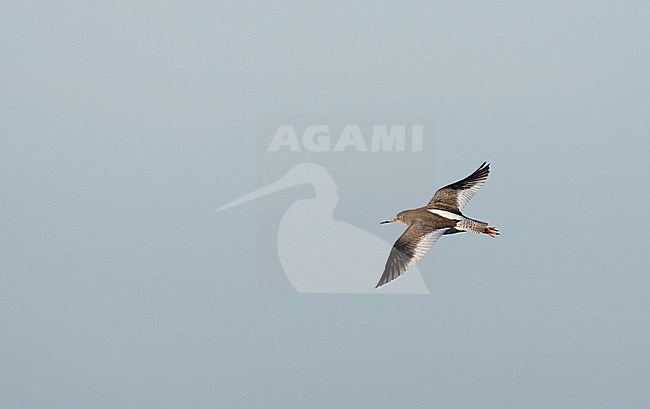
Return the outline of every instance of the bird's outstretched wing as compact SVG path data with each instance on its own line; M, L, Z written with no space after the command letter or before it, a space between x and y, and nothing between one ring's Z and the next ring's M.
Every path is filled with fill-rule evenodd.
M439 189L432 198L427 207L432 208L441 209L460 212L473 196L485 183L488 177L490 169L490 165L485 161L479 168L466 178Z
M431 226L418 222L414 222L400 237L393 246L385 266L384 271L375 289L395 279L400 276L407 270L416 264L424 255L444 232L448 228L435 229Z

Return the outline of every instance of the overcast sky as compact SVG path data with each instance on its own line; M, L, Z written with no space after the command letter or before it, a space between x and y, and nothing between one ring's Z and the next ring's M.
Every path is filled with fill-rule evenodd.
M393 407L472 408L646 408L650 406L650 300L649 204L650 162L650 4L641 1L431 2L427 5L378 2L132 2L19 2L5 2L0 18L0 227L0 399L2 408L370 408ZM493 174L467 208L468 215L494 223L503 233L496 240L466 234L442 238L419 266L432 295L291 294L286 284L268 284L280 275L277 264L260 269L258 256L276 251L256 238L265 222L273 225L293 201L311 195L306 189L285 190L260 205L242 206L215 215L214 210L283 174L260 174L259 146L268 144L259 127L278 118L355 118L376 114L430 117L427 174L400 184L386 183L376 192L341 190L336 217L392 242L402 230L375 224L400 210L425 204L435 188L465 176L485 160L492 162ZM375 177L392 181L401 168L394 158L390 167L376 166ZM349 160L344 168L330 167L331 175L356 166Z

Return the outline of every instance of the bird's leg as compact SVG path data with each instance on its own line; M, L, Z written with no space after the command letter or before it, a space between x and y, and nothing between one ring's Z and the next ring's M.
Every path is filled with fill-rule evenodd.
M495 237L500 234L499 233L498 230L494 227L486 227L484 233L494 238Z

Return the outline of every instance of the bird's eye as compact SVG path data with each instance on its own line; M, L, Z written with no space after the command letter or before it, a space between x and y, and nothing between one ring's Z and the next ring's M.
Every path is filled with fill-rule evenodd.
M403 217L402 216L398 216L398 219L403 219Z

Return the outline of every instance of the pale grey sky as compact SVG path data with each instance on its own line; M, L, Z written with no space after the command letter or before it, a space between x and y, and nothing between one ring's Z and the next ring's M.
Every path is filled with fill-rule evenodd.
M193 2L62 2L6 2L0 16L0 105L0 400L2 408L371 408L394 407L471 408L647 408L650 404L649 237L650 67L650 5L646 2L410 2ZM486 159L493 164L492 176L466 209L469 215L489 220L504 233L496 241L469 235L442 239L419 266L432 293L428 296L310 295L260 291L260 274L251 238L262 223L274 223L291 202L309 192L301 188L284 192L267 206L240 207L222 215L213 213L221 205L258 188L259 120L277 115L373 115L378 113L428 115L435 126L434 180L424 186L421 178L366 195L341 196L336 216L392 242L401 231L374 224L400 210L425 204L435 188L464 176ZM390 169L377 168L377 177L390 177ZM338 172L354 171L352 163Z

